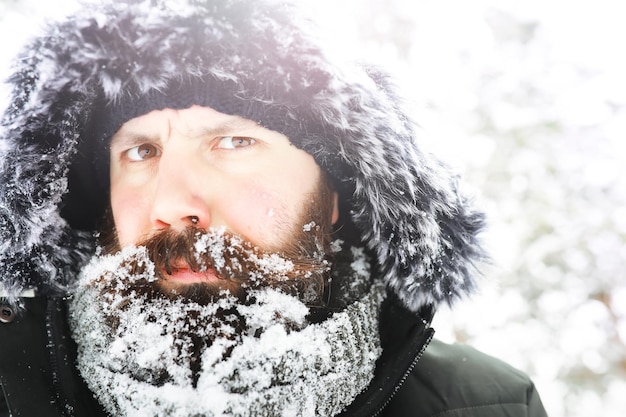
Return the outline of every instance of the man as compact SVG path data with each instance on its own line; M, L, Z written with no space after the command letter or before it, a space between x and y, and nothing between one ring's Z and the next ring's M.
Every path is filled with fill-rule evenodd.
M45 416L392 415L545 416L539 397L526 375L468 348L435 342L429 324L438 305L452 302L473 289L472 266L484 256L476 239L484 219L459 192L454 175L420 147L413 120L405 113L389 79L377 70L333 61L294 9L283 2L246 0L169 2L145 0L89 7L50 29L26 49L15 66L12 102L2 118L0 226L0 261L3 296L0 357L0 415Z

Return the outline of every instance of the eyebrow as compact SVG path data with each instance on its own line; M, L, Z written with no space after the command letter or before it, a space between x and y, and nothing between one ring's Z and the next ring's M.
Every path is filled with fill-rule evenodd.
M159 141L158 136L152 136L148 135L129 132L127 133L123 133L117 132L120 134L115 134L111 139L109 145L109 149L112 149L117 146L130 147L138 146L147 142L155 142Z
M255 127L263 128L261 125L251 120L239 118L235 118L223 122L215 126L207 127L200 127L189 132L189 136L193 138L199 138L209 136L217 137L232 133L237 130L246 129L251 129ZM115 146L131 147L140 145L147 142L158 142L160 139L159 135L148 135L140 133L136 133L132 131L126 132L120 130L112 137L108 147L112 149Z

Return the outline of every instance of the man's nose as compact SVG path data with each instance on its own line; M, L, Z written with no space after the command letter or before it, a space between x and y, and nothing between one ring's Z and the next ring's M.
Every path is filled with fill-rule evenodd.
M194 166L179 155L169 155L165 153L161 156L158 166L158 170L155 174L156 178L156 185L153 196L150 213L150 221L154 229L172 228L181 230L189 226L208 228L211 223L211 216L208 202L203 198L206 190L202 190L198 177L199 173L194 170Z

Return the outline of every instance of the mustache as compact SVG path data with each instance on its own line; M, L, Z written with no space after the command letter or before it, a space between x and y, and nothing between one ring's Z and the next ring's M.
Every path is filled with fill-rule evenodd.
M273 281L282 281L317 273L323 273L329 271L329 263L325 259L325 252L320 244L313 250L298 245L289 247L279 253L265 251L250 242L224 230L206 229L191 226L181 231L164 230L140 242L137 246L144 247L158 274L166 274L170 275L183 268L196 272L213 271L218 279L241 282L249 281L253 283L269 279Z
M147 251L148 257L154 265L157 274L172 274L181 268L186 268L194 272L201 272L209 270L213 270L219 279L232 280L241 280L248 272L241 266L249 264L250 254L259 251L253 245L228 233L212 231L194 227L189 227L181 231L164 230L140 242L137 246L144 247ZM205 241L205 245L200 245L200 241ZM211 243L213 247L209 247L207 240Z
M120 264L121 269L127 271L127 275L105 279L97 284L103 292L116 293L125 296L144 296L148 299L161 298L174 299L178 297L204 305L220 300L223 290L241 300L245 300L249 291L266 287L271 287L300 298L310 307L321 307L326 304L325 297L329 281L332 262L318 236L310 233L306 239L295 240L289 245L283 245L280 251L265 251L248 241L223 229L206 229L191 226L182 230L165 229L137 243L136 247L142 250L142 257L131 256ZM199 273L209 271L217 278L216 282L209 283L201 282L170 286L167 275L184 268ZM111 245L103 247L103 255L116 255L122 250L116 240ZM118 283L111 283L110 279Z

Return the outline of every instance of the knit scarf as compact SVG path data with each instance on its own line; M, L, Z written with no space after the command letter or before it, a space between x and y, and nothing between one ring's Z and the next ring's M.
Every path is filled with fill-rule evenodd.
M117 272L126 253L117 257L97 257L84 269L70 306L70 324L78 349L78 369L95 396L111 415L141 417L164 416L333 416L343 411L372 380L376 361L381 353L378 326L380 305L385 293L379 285L373 285L365 295L320 323L308 323L309 308L295 297L271 288L258 289L251 292L244 303L226 295L217 302L207 305L176 299L145 300L140 296L115 297L103 296L103 277ZM199 351L192 341L208 337L212 342ZM108 279L106 285L121 285L119 281Z

